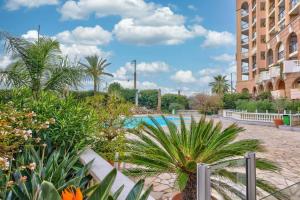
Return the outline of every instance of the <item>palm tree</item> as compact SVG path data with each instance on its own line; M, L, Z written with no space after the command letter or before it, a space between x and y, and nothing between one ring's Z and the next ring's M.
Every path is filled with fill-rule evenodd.
M228 92L229 90L230 85L228 84L228 80L226 80L226 76L219 75L214 77L214 81L209 84L209 86L213 87L212 88L212 92L219 95L220 96L221 96Z
M72 66L67 59L62 57L58 41L46 37L42 37L32 43L22 38L14 37L6 33L0 33L0 39L5 39L5 47L8 54L12 55L14 62L4 69L0 71L0 82L9 87L30 87L34 97L37 98L42 90L51 90L62 91L66 86L77 87L81 81L82 75L80 68L76 66Z
M88 64L80 63L85 69L86 74L89 78L93 80L94 88L94 95L98 91L100 83L100 77L104 75L108 76L113 77L113 75L104 71L106 67L107 67L112 63L107 63L107 59L103 59L96 55L92 56L89 56L85 58Z
M248 152L262 152L263 148L260 141L251 139L235 141L238 134L244 130L244 129L234 124L223 130L221 122L214 124L213 120L207 121L204 116L197 123L192 117L191 124L188 129L182 117L181 118L180 129L172 122L163 117L167 125L168 130L163 129L159 123L152 117L150 117L154 126L142 121L141 126L141 131L132 129L132 133L137 137L131 137L128 141L127 151L125 158L125 162L131 163L134 167L126 171L127 174L138 177L147 176L155 176L164 173L172 173L177 174L177 178L176 182L183 195L183 200L196 200L196 191L197 179L196 175L197 167L197 163L207 164L216 166L225 162L231 162L233 159L240 158ZM239 199L236 197L244 197L242 193L232 185L240 183L234 177L241 176L245 177L245 175L237 170L238 166L231 164L222 169L212 172L212 188L216 190L225 199ZM275 171L279 168L273 163L264 159L257 159L256 164L257 168L261 170L266 170ZM257 179L257 186L270 193L275 191L276 187L261 179Z

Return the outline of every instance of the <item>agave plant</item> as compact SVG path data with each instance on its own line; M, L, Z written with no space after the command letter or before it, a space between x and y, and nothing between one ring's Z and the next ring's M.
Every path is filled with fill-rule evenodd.
M150 117L154 125L143 122L141 131L133 129L132 133L137 137L131 137L128 141L128 151L125 158L126 162L134 164L135 167L125 171L132 176L154 176L163 173L172 173L177 174L177 185L182 192L183 200L196 200L196 190L197 180L196 175L197 167L197 163L216 165L244 156L248 152L261 152L264 150L259 140L249 139L236 141L237 136L245 129L233 124L223 130L220 122L215 124L213 120L208 121L204 116L197 122L192 117L190 126L188 128L182 116L181 118L180 129L172 122L163 117L168 129L164 129L153 117ZM234 177L238 176L246 176L237 170L234 165L228 165L225 169L213 171L211 176L217 178L212 180L212 188L216 190L225 199L237 199L246 197L233 185L246 183L241 183ZM279 169L274 163L264 159L257 159L256 163L256 167L261 170L267 170L274 171ZM257 179L257 187L270 193L276 190L274 186L263 180Z
M56 150L49 154L45 151L47 150L44 146L39 152L32 147L27 147L20 155L16 157L16 161L13 164L9 173L5 177L3 173L2 176L10 179L8 184L10 187L6 188L7 192L4 195L13 199L34 200L38 199L41 186L44 181L51 182L54 186L60 192L67 187L71 185L85 190L91 178L88 173L91 163L83 166L79 163L79 155L75 152L69 152L63 149Z
M120 188L112 195L110 191L115 180L117 174L117 170L113 169L103 180L101 183L94 186L89 189L90 194L86 196L85 200L117 200L122 191L124 186ZM52 183L45 181L41 184L41 186L36 196L36 200L83 200L84 196L78 188L74 191L70 188L63 191L61 196ZM126 198L126 200L145 200L149 197L152 187L148 188L145 192L143 192L144 182L145 181L141 180L133 187Z

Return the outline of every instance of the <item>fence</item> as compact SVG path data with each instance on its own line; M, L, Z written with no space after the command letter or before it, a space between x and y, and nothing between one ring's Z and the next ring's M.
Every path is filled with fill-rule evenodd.
M287 112L283 112L286 114L272 113L267 113L269 112L263 113L257 113L259 112L253 113L245 111L239 111L227 110L223 110L223 117L243 121L261 122L268 123L273 123L274 121L274 119L283 119L284 114L285 115L289 115L290 116L291 126L295 126L300 125L300 114L287 114Z

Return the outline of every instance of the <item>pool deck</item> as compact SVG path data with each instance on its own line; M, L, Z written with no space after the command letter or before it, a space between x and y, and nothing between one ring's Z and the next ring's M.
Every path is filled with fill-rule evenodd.
M245 131L238 136L237 140L244 139L258 139L262 141L265 148L266 148L266 152L260 153L257 154L257 157L262 157L278 163L281 168L281 171L277 173L265 172L257 171L258 177L263 178L271 182L280 188L284 188L300 181L300 132L293 132L291 131L278 129L274 127L263 126L243 124L238 124L246 129ZM154 189L152 194L155 199L164 200L171 199L172 195L176 192L176 188L174 186L175 175L171 174L163 174L157 177L148 178L146 181L147 185L154 184ZM225 119L218 118L213 118L217 121L222 121L225 128L233 122Z

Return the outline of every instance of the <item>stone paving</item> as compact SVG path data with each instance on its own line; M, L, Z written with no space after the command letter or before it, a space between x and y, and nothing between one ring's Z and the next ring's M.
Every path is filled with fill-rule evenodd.
M239 124L241 126L245 128L246 130L238 136L238 139L257 139L262 140L266 149L266 152L257 154L257 157L262 157L278 163L281 168L280 172L275 174L257 171L258 177L268 180L280 188L284 188L295 183L300 182L300 132L293 132L281 130L272 127L251 125ZM154 188L152 194L153 197L158 200L166 200L170 199L176 192L176 188L174 185L175 175L171 174L163 174L159 176L146 179L146 185L150 185L153 184ZM226 120L222 120L224 128L233 122Z

